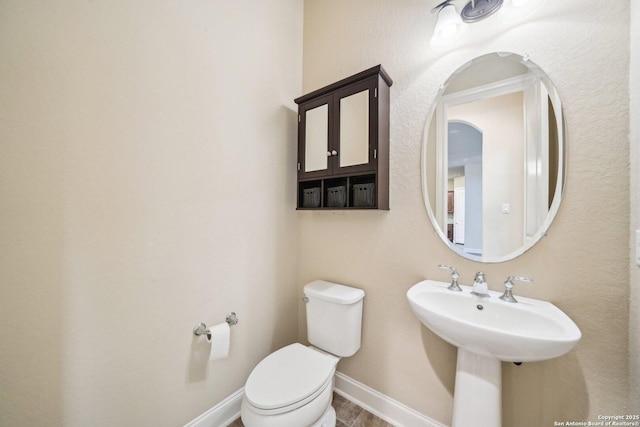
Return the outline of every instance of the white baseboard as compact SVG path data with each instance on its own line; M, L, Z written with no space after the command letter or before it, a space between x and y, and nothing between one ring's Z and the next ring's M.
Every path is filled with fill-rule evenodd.
M336 372L335 379L335 386L334 391L368 411L391 424L397 427L445 427L444 425L430 418L351 378L339 372Z
M226 427L240 416L241 404L244 393L244 388L242 388L231 395L192 421L185 425L185 427Z
M434 420L347 376L337 371L335 377L335 392L396 427L447 427ZM189 423L184 427L226 427L240 416L241 403L244 393L244 387L225 399Z

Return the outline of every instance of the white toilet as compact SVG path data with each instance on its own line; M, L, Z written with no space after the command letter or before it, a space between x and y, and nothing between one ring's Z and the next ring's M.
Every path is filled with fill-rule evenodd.
M362 310L364 294L363 290L320 280L307 284L304 288L306 307L308 340L313 346L308 347L298 343L292 344L276 351L265 358L254 368L246 383L241 409L241 417L245 427L336 427L336 414L331 404L333 393L333 382L336 366L341 357L349 357L356 353L361 343Z

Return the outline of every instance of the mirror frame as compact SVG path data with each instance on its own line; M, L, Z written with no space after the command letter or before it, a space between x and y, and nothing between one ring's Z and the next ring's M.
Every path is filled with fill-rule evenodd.
M483 263L498 263L508 261L518 257L533 247L541 238L546 236L547 232L558 212L566 182L567 160L567 143L566 126L560 97L556 88L543 70L529 59L528 55L522 55L510 52L493 52L476 57L464 63L455 70L440 87L431 105L424 128L421 152L421 177L423 200L430 220L434 229L444 243L455 253L467 259ZM518 249L507 254L496 256L480 256L460 251L448 238L445 230L441 229L429 199L428 163L427 159L429 142L429 131L432 123L436 124L438 108L449 84L462 71L479 62L485 61L491 57L498 57L505 60L512 60L516 58L541 80L548 92L554 112L557 129L558 145L558 168L556 190L549 210L539 229ZM437 160L433 163L436 167L436 174L443 173L443 160Z

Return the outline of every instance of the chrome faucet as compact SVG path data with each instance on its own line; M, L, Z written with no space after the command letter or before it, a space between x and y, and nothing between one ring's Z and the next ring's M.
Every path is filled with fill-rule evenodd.
M490 297L488 290L488 286L484 272L477 272L474 279L473 288L471 293L478 296L483 297Z
M446 288L452 291L461 292L462 290L459 285L458 283L459 275L456 268L441 264L437 266L442 269L447 269L451 271L452 283Z
M512 303L518 303L514 296L513 298L512 290L514 286L514 281L520 281L530 283L534 282L531 278L522 276L509 276L505 282L504 281L505 290L502 296L498 297L502 300Z

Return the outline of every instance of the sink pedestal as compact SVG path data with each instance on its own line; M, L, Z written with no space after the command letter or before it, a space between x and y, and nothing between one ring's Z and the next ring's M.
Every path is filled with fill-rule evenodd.
M483 427L501 427L501 362L496 358L484 356L471 352L462 348L458 348L456 376L455 383L452 427L466 427L470 426Z

